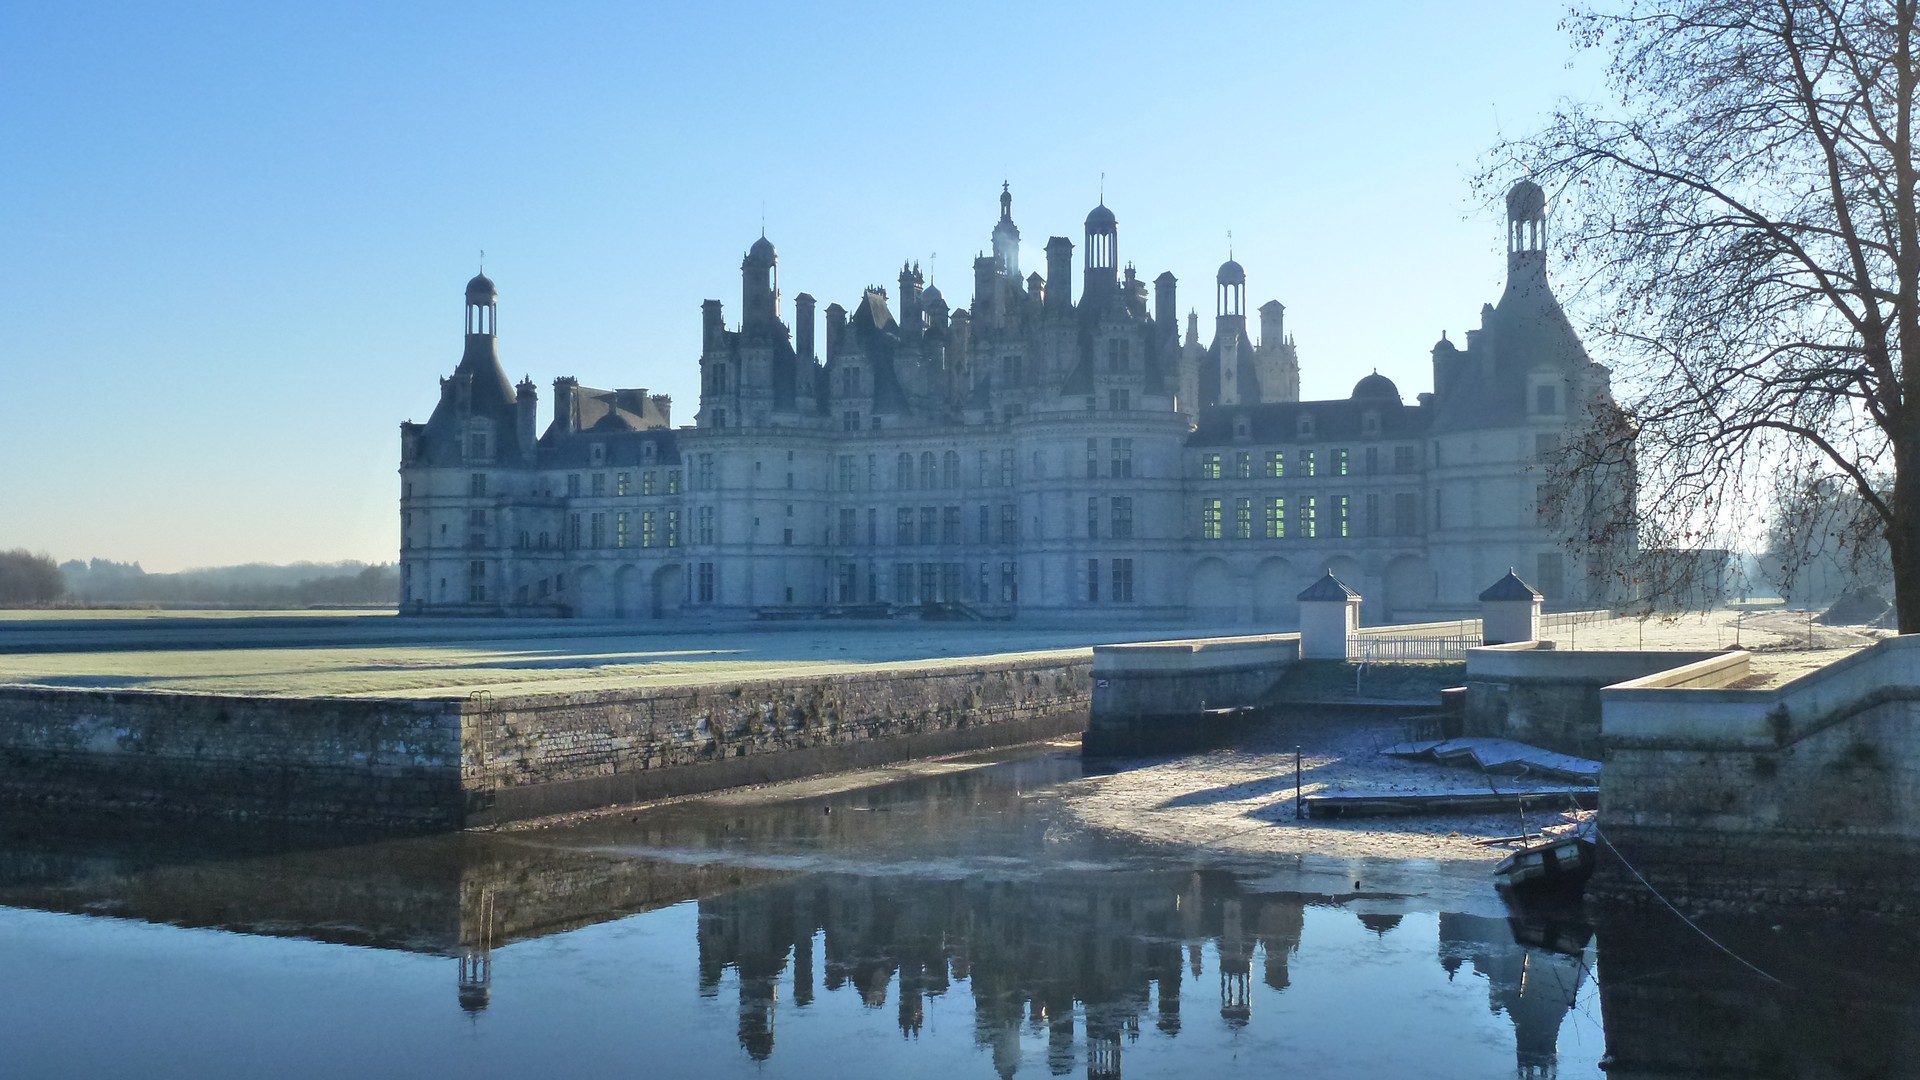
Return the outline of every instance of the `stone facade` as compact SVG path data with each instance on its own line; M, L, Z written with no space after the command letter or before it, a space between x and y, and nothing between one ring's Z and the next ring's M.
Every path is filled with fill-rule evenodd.
M1072 241L1057 235L1045 244L1047 273L1020 277L1019 232L1004 190L990 254L975 260L971 309L954 309L912 264L900 268L897 295L869 287L850 308L828 305L817 349L815 299L798 295L791 324L783 314L776 249L762 236L743 257L740 319L730 329L720 300L704 302L700 401L693 428L671 428L669 401L643 390L595 390L558 378L551 424L537 436L534 384L510 385L497 353L496 289L483 275L468 283L466 351L426 424L402 424L402 610L410 614L545 615L603 618L880 615L912 610L960 617L1189 618L1210 623L1291 624L1299 589L1329 571L1366 596L1369 624L1472 610L1481 584L1519 566L1554 605L1592 604L1603 595L1601 560L1565 542L1588 529L1541 506L1548 470L1566 437L1611 404L1607 370L1589 359L1546 282L1543 195L1525 182L1509 196L1509 282L1461 349L1444 338L1432 350L1434 390L1409 403L1389 379L1367 373L1344 400L1299 401L1299 352L1274 301L1249 325L1246 270L1231 259L1216 272L1213 336L1203 344L1197 312L1182 321L1172 273L1147 283L1118 259L1117 218L1102 204L1085 219L1079 300L1075 301ZM1582 513L1616 513L1624 483Z

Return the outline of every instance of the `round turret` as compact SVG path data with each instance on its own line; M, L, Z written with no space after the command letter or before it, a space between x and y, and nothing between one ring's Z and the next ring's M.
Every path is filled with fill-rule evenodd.
M1085 221L1085 228L1090 233L1110 231L1116 227L1116 219L1112 211L1105 206L1103 202L1091 211Z
M1522 179L1511 188L1506 197L1509 220L1513 222L1537 220L1544 217L1546 205L1545 191L1531 180Z
M749 248L749 258L757 260L772 261L777 257L775 247L763 234Z
M497 293L494 283L483 273L475 275L467 284L465 290L467 304L484 305L494 304L497 300Z
M1390 378L1380 375L1377 371L1359 380L1355 385L1351 395L1352 400L1374 399L1391 400L1397 403L1402 400L1396 385Z
M1243 267L1236 260L1230 259L1220 266L1217 275L1217 283L1221 285L1244 285L1246 281L1246 274Z

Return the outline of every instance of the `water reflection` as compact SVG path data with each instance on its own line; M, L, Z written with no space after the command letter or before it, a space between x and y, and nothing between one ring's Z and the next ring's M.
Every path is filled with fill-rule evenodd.
M563 1013L620 1016L541 1049L558 1071L578 1047L619 1037L633 1009L683 1016L682 1027L645 1028L649 1051L717 1073L817 1072L823 1048L876 1033L910 1052L910 1069L1110 1077L1249 1062L1295 1065L1315 1075L1595 1076L1604 1052L1612 1076L1916 1076L1908 1052L1920 1013L1920 938L1911 931L1828 922L1792 929L1722 920L1708 925L1732 947L1785 981L1766 983L1664 913L1613 913L1595 930L1578 910L1505 915L1486 888L1476 905L1387 890L1343 890L1356 874L1309 873L1286 862L1217 863L1066 827L1059 785L1078 763L1029 758L982 770L780 803L689 803L558 830L346 844L330 837L197 830L187 835L109 829L88 832L12 819L0 833L0 905L332 943L435 957L434 1009L504 1033L554 1024L553 987L580 988ZM596 983L568 941L594 941L624 978L644 960L673 977ZM672 959L620 953L619 925L671 926L671 937L641 936ZM899 1061L838 1067L845 1077L902 1071ZM85 1017L96 1005L84 987L55 1011ZM431 1047L448 1063L482 1051L461 1043ZM342 949L354 979L383 977ZM53 1058L25 1072L85 1072ZM82 942L86 920L48 929ZM429 1039L416 1024L391 1038ZM408 1041L368 1053L419 1051Z
M1022 1033L1046 1034L1045 1069L1063 1076L1084 1059L1089 1077L1119 1076L1124 1045L1137 1041L1145 1024L1170 1037L1182 1032L1182 982L1218 979L1218 1022L1236 1030L1254 1023L1252 981L1257 967L1261 984L1278 993L1290 988L1289 962L1300 953L1308 907L1336 908L1341 898L1310 894L1252 892L1230 872L1199 870L1049 876L1037 881L928 882L829 873L776 882L701 900L698 927L700 993L718 995L727 968L737 973L738 1043L757 1062L773 1056L781 993L799 1009L813 1003L816 992L847 992L875 1011L889 1006L902 1036L918 1035L929 999L970 983L974 1043L989 1050L999 1075L1010 1076L1023 1064ZM1504 918L1441 914L1438 960L1450 978L1465 962L1488 980L1489 1004L1512 1021L1520 1076L1552 1076L1559 1028L1584 983L1584 957L1521 946ZM1401 926L1402 915L1360 911L1354 916L1367 931L1382 937Z

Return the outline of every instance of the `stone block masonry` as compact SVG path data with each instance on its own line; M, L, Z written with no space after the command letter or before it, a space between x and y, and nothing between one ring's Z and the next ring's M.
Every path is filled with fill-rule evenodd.
M1699 677L1712 660L1602 690L1602 736L1606 751L1601 803L1602 826L1624 858L1670 899L1688 909L1808 907L1912 914L1920 894L1920 718L1920 638L1893 638L1771 691L1701 687ZM1645 899L1645 891L1618 866L1595 881L1604 892Z
M464 719L469 824L485 824L874 766L908 759L1033 741L1083 731L1089 711L1091 659L1076 657L1015 661L965 661L851 673L657 689L508 698L467 704Z
M1089 710L1091 659L1071 658L926 663L840 674L719 684L501 698L423 699L234 697L167 692L0 688L0 801L49 809L226 818L414 832L442 831L1037 740L1083 730Z

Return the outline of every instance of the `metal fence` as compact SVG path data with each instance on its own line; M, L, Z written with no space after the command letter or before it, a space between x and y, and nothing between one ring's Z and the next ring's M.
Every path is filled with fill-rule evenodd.
M1460 660L1466 657L1467 650L1482 645L1479 634L1441 636L1385 636L1367 635L1348 638L1349 659L1364 662L1411 660Z

